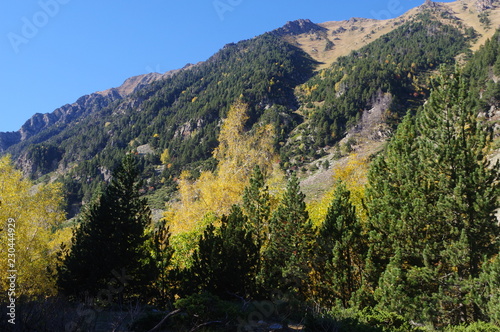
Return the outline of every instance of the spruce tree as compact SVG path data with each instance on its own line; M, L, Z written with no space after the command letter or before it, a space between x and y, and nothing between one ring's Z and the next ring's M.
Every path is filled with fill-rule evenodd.
M105 188L103 193L87 207L79 218L79 225L74 232L71 249L64 258L58 270L58 284L63 293L75 297L89 296L94 297L102 294L111 295L120 299L141 294L145 295L148 291L148 286L155 277L155 268L145 244L146 240L145 228L151 224L150 210L145 199L141 198L139 192L141 185L138 169L133 155L127 155L123 160L120 166L115 170L110 184ZM113 283L113 291L109 291L110 283Z

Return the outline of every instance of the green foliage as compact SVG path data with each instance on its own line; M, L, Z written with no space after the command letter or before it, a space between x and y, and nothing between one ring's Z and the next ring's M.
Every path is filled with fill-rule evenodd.
M211 224L207 227L198 243L198 247L193 256L193 263L190 269L185 273L189 276L185 282L184 292L207 291L223 298L234 298L235 295L244 297L252 295L255 291L255 284L256 270L259 258L259 248L254 244L252 236L244 227L248 219L243 215L241 209L234 205L229 216L221 216L221 226L217 229Z
M471 325L450 326L444 329L445 332L500 332L500 328L499 326L484 322L480 321L470 324Z
M71 250L63 255L61 265L58 269L58 284L63 293L78 298L82 298L86 295L94 297L109 289L111 281L114 280L113 289L120 289L120 291L106 293L113 297L117 296L121 299L137 296L141 297L148 296L150 283L155 279L155 267L147 250L145 230L151 223L150 212L145 200L139 197L139 174L133 155L128 155L114 173L111 183L83 213L80 217L79 225L74 232Z
M316 241L314 264L316 279L313 287L316 288L317 297L321 299L322 305L334 306L338 300L344 308L348 307L352 296L359 288L361 284L362 268L365 252L365 247L361 225L356 215L356 208L351 204L350 192L342 182L338 183L324 222L319 229Z
M293 173L288 182L287 187L279 206L274 212L269 225L269 238L264 250L263 275L262 279L266 281L265 287L269 290L279 289L284 292L288 292L298 297L303 297L310 286L309 275L310 269L309 258L312 254L312 243L314 239L314 232L307 210L306 212L305 195L300 191L299 180Z
M55 146L49 145L40 144L36 145L33 145L28 148L26 153L26 157L32 164L32 176L39 176L50 172L57 168L57 166L63 155L63 151L59 148Z
M498 255L490 261L485 263L482 270L480 278L479 278L481 287L477 291L480 298L478 302L484 309L487 317L495 324L500 325L500 291L499 293L500 285L500 255Z
M170 235L169 228L166 224L166 220L160 220L148 234L148 243L150 255L150 264L155 266L154 272L155 278L153 288L153 295L154 299L152 302L158 306L165 307L169 304L173 289L172 280L172 273L170 269L171 262L174 251L170 244Z
M494 83L491 78L491 72L493 71L496 75L500 75L500 31L497 31L494 36L483 45L466 64L463 71L470 84L469 88L473 94L482 97L479 101L481 110L486 112L490 111L491 106L497 106L499 102L500 98L498 90L498 83Z
M498 253L498 236L500 231L495 215L498 203L499 164L491 165L486 154L492 140L491 131L478 118L474 99L467 87L467 82L459 71L449 74L441 74L437 79L432 93L427 103L414 119L409 115L399 128L384 154L375 160L369 175L370 186L368 193L370 252L367 264L373 267L372 276L372 287L376 288L375 298L381 308L399 313L410 319L418 319L438 325L456 324L481 319L483 314L473 291L485 260Z
M185 298L178 299L174 304L175 308L184 310L188 316L180 319L189 320L188 324L195 327L199 325L208 322L217 322L218 325L226 324L231 321L235 321L242 310L235 304L231 302L222 300L221 298L208 292L203 292L199 294L193 294Z
M271 211L269 189L265 184L265 177L260 168L256 166L250 179L249 185L245 188L243 196L243 208L245 213L248 218L248 226L255 237L255 242L260 249L265 242L268 232L269 222Z

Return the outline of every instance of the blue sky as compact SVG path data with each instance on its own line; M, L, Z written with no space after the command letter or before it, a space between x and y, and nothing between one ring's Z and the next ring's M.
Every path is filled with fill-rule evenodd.
M0 5L0 131L15 131L35 113L48 113L67 103L72 103L83 95L121 85L125 78L154 71L163 72L182 67L186 64L205 60L228 43L250 38L279 27L289 21L305 17L316 23L341 20L357 17L384 19L401 15L406 11L421 4L425 0L309 0L141 0L4 0Z

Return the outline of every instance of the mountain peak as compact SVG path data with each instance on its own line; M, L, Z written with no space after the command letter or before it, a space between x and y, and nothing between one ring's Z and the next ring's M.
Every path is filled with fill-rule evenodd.
M431 0L425 0L424 5L423 3L422 7L427 8L434 8L438 7L438 4L435 2Z
M294 21L289 21L282 27L272 31L273 34L280 36L294 35L298 35L306 33L310 33L324 31L328 30L314 23L308 19L299 19Z

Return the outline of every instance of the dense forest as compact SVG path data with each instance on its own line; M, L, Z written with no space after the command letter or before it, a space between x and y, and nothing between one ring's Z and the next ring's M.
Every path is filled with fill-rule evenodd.
M271 33L227 46L205 62L139 90L129 99L117 101L78 123L61 128L47 142L26 142L26 153L40 173L25 177L9 155L0 158L1 266L10 268L0 270L1 330L11 331L377 331L500 331L500 225L496 216L499 206L500 163L491 157L498 147L497 115L500 98L500 31L474 54L467 50L475 32L424 13L378 40L338 60L328 68L315 72L317 63L303 51ZM328 148L338 144L381 94L392 98L382 120L391 134L382 150L364 159L349 154L350 164L335 167L333 188L318 200L307 200L301 188L299 166L328 152ZM60 164L72 169L61 180L48 181ZM83 200L85 204L75 218L68 219L69 206ZM152 209L160 206L165 210L160 220L153 218ZM466 61L457 64L458 55L466 53Z

